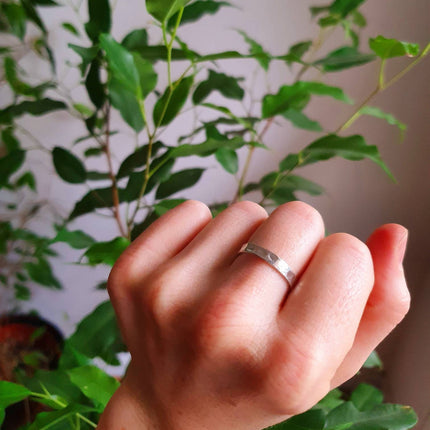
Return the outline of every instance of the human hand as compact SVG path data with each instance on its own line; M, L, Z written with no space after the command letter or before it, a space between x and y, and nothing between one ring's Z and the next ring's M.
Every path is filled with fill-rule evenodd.
M318 212L304 203L292 202L281 206L268 217L264 209L254 203L242 202L232 205L213 220L207 207L200 202L188 201L170 211L154 223L123 253L110 274L108 287L124 339L131 353L132 360L124 380L102 416L99 429L257 430L282 421L311 407L329 391L353 376L371 352L402 319L408 310L410 299L402 268L402 262L407 240L407 230L393 223L380 227L368 238L367 245L347 234L334 234L324 238L324 224ZM287 262L299 280L287 296L288 283L276 270L255 255L238 254L242 244L253 242L273 252Z

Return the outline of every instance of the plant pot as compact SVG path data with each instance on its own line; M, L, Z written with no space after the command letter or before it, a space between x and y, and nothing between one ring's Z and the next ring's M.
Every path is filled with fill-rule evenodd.
M0 380L15 382L15 375L16 369L30 378L37 369L51 370L56 368L61 354L63 343L63 336L55 326L39 317L27 315L7 315L0 318ZM14 430L19 428L43 410L39 404L25 401L14 405L7 409L5 421L2 426L2 430Z

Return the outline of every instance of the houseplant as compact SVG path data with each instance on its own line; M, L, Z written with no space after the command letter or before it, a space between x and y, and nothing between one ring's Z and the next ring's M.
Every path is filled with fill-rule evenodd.
M297 190L319 195L322 187L296 174L300 167L338 156L351 160L371 159L391 175L375 146L367 144L361 135L347 135L347 129L360 115L373 115L396 125L403 131L405 126L389 114L369 105L375 95L388 88L425 57L430 48L378 36L371 39L365 54L360 51L360 31L367 23L359 9L365 0L335 0L329 5L310 8L321 30L316 40L298 42L282 55L272 55L248 35L241 33L249 47L249 54L232 51L200 55L180 37L182 25L198 25L200 18L231 6L228 2L209 0L200 1L146 0L146 6L154 21L150 35L147 28L133 30L120 42L111 36L112 14L108 0L88 0L88 21L80 28L67 21L62 26L81 41L68 46L80 59L78 67L88 100L76 100L64 87L56 74L55 53L51 48L41 6L57 7L53 0L20 0L1 3L3 29L16 36L27 52L34 52L51 67L48 78L35 82L29 69L25 74L16 55L16 45L1 47L5 79L10 90L10 102L0 112L4 156L0 159L0 184L5 190L5 220L0 225L2 261L1 281L16 299L29 298L29 283L57 289L62 286L51 270L50 259L55 257L54 243L65 242L83 253L82 265L113 264L125 247L154 220L183 200L185 190L203 179L204 167L182 169L178 166L180 158L214 156L226 173L237 176L237 186L228 202L207 202L215 214L231 202L250 196L269 209L296 197ZM109 301L105 302L79 324L77 330L67 341L57 371L39 371L32 377L18 373L15 378L21 385L3 382L0 386L0 411L12 403L28 397L54 410L40 414L29 428L41 428L55 422L75 428L93 427L118 383L90 362L92 358L99 357L109 364L118 364L117 354L124 350ZM393 429L411 428L416 421L411 409L393 405L382 405L382 394L372 386L360 385L347 401L337 389L310 411L283 424L280 428L349 428L366 424ZM306 80L306 73L313 68L329 74L375 60L380 64L379 80L362 102L358 102L350 118L333 132L325 132L319 123L305 115L305 109L313 96L330 97L342 103L353 103L340 88L319 82ZM37 149L47 154L61 180L74 184L86 184L89 190L74 205L67 217L52 216L54 227L51 235L42 236L31 227L31 220L42 206L35 193L35 205L22 208L19 202L23 188L36 189L36 176L25 159L28 151ZM280 120L288 120L296 127L323 134L297 152L286 154L273 171L256 180L248 181L247 173L251 159L267 148L264 138L268 129ZM251 96L244 88L241 78L231 76L218 66L218 61L246 59L260 65L269 74L271 62L280 62L296 71L295 80L266 95L251 109L247 104ZM49 148L33 137L30 149L21 144L23 135L28 133L18 118L25 114L44 115L57 110L68 112L85 126L85 133L73 143ZM109 215L117 225L118 234L101 242L72 226L82 215ZM185 107L199 113L213 112L213 118L195 124L186 135L165 143L162 134L183 111ZM136 146L115 169L114 160L116 129L112 128L113 113L118 111L123 121L122 127L132 130L136 137ZM333 29L343 27L346 39L341 46L326 55L319 55L318 49ZM411 56L409 65L393 77L386 72L389 59L398 56ZM245 102L246 109L235 109L211 102L214 92L233 101ZM29 41L25 34L28 22L37 27L39 35ZM103 171L90 170L92 157L102 160ZM239 162L238 152L245 152L245 161ZM156 84L164 76L167 84Z

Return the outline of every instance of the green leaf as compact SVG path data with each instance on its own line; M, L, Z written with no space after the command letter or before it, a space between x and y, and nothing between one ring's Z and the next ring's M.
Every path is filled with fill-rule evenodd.
M285 85L280 88L277 94L273 94L266 95L263 99L262 110L263 118L267 118L272 117L278 114L282 114L291 109L298 111L301 111L309 102L311 95L328 96L340 101L347 103L351 103L351 101L340 88L328 85L318 82L299 81L292 85Z
M316 409L321 409L325 412L327 413L341 404L345 402L342 398L343 393L338 389L334 389L331 391L313 407Z
M10 405L17 403L26 398L31 394L31 391L24 387L11 382L4 381L0 381L0 408L5 408Z
M15 299L20 300L26 301L30 299L31 297L31 292L29 288L21 284L16 283L15 285L14 283L14 293Z
M87 179L93 181L106 180L110 179L110 173L108 172L90 171L88 171L87 174Z
M62 242L67 243L71 247L75 249L83 249L87 248L93 244L94 244L95 240L91 237L82 231L81 230L69 231L65 228L62 228L57 234L52 241L53 243Z
M257 55L256 59L264 70L268 71L271 59L271 55L267 53L261 45L251 38L243 31L239 30L239 32L243 37L248 44L250 48L249 54L253 55Z
M407 128L407 125L398 120L391 114L387 113L376 107L370 106L366 106L359 110L359 114L372 116L380 119L384 119L388 124L397 126L399 128L402 139L404 136L404 134Z
M148 34L146 29L138 29L132 31L125 36L121 43L128 51L135 51L139 49L148 45Z
M302 112L298 110L291 108L281 114L290 121L295 127L311 131L315 131L318 132L323 130L320 124L316 121L310 119Z
M190 76L183 79L179 83L175 82L173 85L173 92L168 87L161 97L156 103L154 108L153 115L154 123L158 126L163 126L168 124L173 121L184 105L188 97L193 81L194 76Z
M156 199L163 199L182 190L189 188L196 184L199 180L205 169L196 168L194 169L189 169L180 171L172 174L170 178L164 182L160 184L157 190L156 195Z
M27 186L32 190L35 191L36 189L36 182L34 176L31 172L25 172L16 182L16 186L20 187Z
M85 105L80 103L75 103L74 105L73 103L73 108L78 112L84 117L91 117L94 113L92 109Z
M78 414L84 415L94 411L94 409L87 406L74 404L60 410L52 412L45 412L39 413L34 421L28 428L28 430L58 430L68 428L72 419L74 420L77 413Z
M112 106L117 108L125 122L138 134L145 127L145 123L138 99L135 94L122 84L119 80L112 78L108 84L109 95Z
M143 59L139 54L135 53L133 55L134 62L138 73L142 97L145 98L156 88L158 77L157 73L154 70L152 63L147 60Z
M345 69L362 65L374 60L375 56L372 54L365 54L358 51L356 47L349 46L345 46L337 49L331 52L325 57L315 62L314 65L321 66L324 72L333 72L343 70Z
M88 315L79 323L76 331L69 339L71 346L81 353L90 358L101 357L107 364L120 365L116 355L120 352L124 351L125 349L116 320L114 311L110 301L106 301L99 305L93 312Z
M297 61L301 60L305 53L309 50L312 45L312 41L302 41L304 42L299 42L293 45L289 50L289 51L286 56L286 61L288 65L292 65L294 57Z
M329 9L330 13L339 15L343 18L344 18L359 7L360 5L366 1L367 0L336 0L331 4Z
M5 15L10 26L12 33L20 39L23 40L26 32L26 20L27 18L23 7L15 3L7 3L2 5L2 11Z
M369 356L365 362L363 366L365 368L377 368L381 370L383 369L383 364L379 356L376 351L372 351L372 352Z
M60 358L58 366L60 370L68 370L89 364L90 360L89 358L82 354L73 347L67 339L64 344L63 350Z
M67 31L72 34L76 36L79 36L79 32L73 24L69 22L63 22L61 26Z
M367 158L376 163L394 180L394 178L388 168L382 160L377 147L372 145L367 145L363 137L358 135L343 137L331 134L317 140L305 148L302 152L303 158L301 164L302 166L320 161L329 159L336 156L342 157L346 159L355 161Z
M80 64L81 75L84 76L86 72L88 65L94 61L98 54L100 49L99 46L83 47L76 45L72 44L68 44L68 47L74 51L81 57L82 61L81 66ZM96 65L98 66L98 62ZM87 90L88 92L88 87Z
M0 188L8 183L10 176L14 173L21 167L24 162L26 153L22 150L14 150L5 156L0 159Z
M112 191L112 187L107 187L105 188L95 189L88 192L81 200L76 203L74 208L72 212L69 217L70 220L82 215L93 212L96 208L105 208L113 206Z
M102 148L98 147L94 147L90 148L89 147L86 151L85 149L84 156L87 157L95 157L100 155L104 153L104 151Z
M242 100L244 96L244 91L237 82L243 78L237 78L226 75L222 73L218 73L212 70L209 70L209 75L207 80L200 83L194 92L193 99L194 104L199 104L214 91L217 91L225 97L237 100Z
M123 46L117 42L108 34L102 34L100 37L100 43L103 50L105 51L109 66L110 69L114 78L135 95L139 97L140 91L140 86L139 75L132 54Z
M117 179L120 179L124 177L129 176L134 170L146 165L148 153L149 145L144 145L128 156L124 160L121 164L117 174ZM162 142L156 141L152 146L151 153L154 157L157 153L163 146Z
M85 29L89 37L93 42L97 42L98 38L101 33L109 33L111 28L111 11L109 3L109 0L88 0L88 6L89 22L85 25Z
M350 399L357 409L361 411L371 410L373 407L382 403L383 401L383 395L381 391L374 387L370 385L361 383L357 386L352 393Z
M63 148L59 147L55 147L52 153L53 159L53 163L57 173L63 180L69 183L76 184L85 182L87 178L87 173L85 167L81 161L69 151Z
M235 174L237 173L239 166L237 153L233 149L222 147L215 152L215 156L217 160L228 173Z
M115 262L120 256L124 250L128 247L130 243L129 240L123 237L118 237L108 242L100 242L92 244L85 253L83 256L87 258L90 265L106 264L110 266L113 266Z
M323 430L325 422L325 414L320 410L310 410L306 412L295 416L280 424L270 427L270 430Z
M395 39L388 39L380 35L375 38L369 38L369 47L376 55L384 60L390 58L403 56L414 57L419 54L420 48L418 44L399 41Z
M160 202L159 202L154 206L154 210L157 215L160 216L164 215L165 213L179 205L186 201L186 199L170 199L168 200L164 200Z
M29 114L35 116L40 116L52 112L52 111L65 109L67 108L66 104L60 101L54 100L47 98L31 101L24 101L18 104L10 106L0 111L0 123L4 122L8 123L12 121L12 118L16 118L21 116L25 114Z
M231 6L231 4L225 1L202 0L198 0L189 5L185 7L182 17L181 21L181 25L197 21L205 15L209 14L213 15L219 11L221 7L226 6ZM177 13L169 19L168 26L170 28L174 27L177 19Z
M32 21L45 35L47 32L46 28L41 19L39 15L31 2L31 0L20 0L21 3L25 11L28 20Z
M1 132L1 135L0 142L4 144L6 148L8 153L10 153L15 150L19 150L20 148L20 144L16 137L14 135L14 129L11 127L6 127L8 128L4 128ZM0 169L1 173L2 169Z
M103 412L109 400L120 385L118 381L97 367L90 365L79 367L67 371L68 374L72 383L80 389L84 395L93 401L97 406L98 412Z
M28 275L32 280L40 285L50 288L59 290L63 288L60 283L54 275L52 271L51 267L47 260L40 257L38 263L33 263L29 262L24 264L24 266L27 271Z
M191 0L146 0L146 7L149 14L151 15L157 20L162 23L166 22L171 17L183 7Z
M410 407L390 404L378 405L367 411L359 411L352 402L346 402L332 410L328 415L324 430L335 430L347 428L353 430L367 430L384 429L388 428L391 430L406 430L412 428L417 422L417 418L414 412Z

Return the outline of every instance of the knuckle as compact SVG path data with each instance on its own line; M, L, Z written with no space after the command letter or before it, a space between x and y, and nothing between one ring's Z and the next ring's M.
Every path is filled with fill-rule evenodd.
M336 233L326 238L327 245L335 247L342 249L342 255L346 258L350 259L362 270L366 271L371 270L373 273L373 263L371 254L369 249L366 244L354 236L346 233Z
M296 214L301 218L309 225L319 229L320 231L324 232L324 224L323 219L320 213L312 206L306 203L299 201L293 201L284 204L277 208L275 212L292 212Z
M239 215L244 216L251 219L263 219L268 217L267 213L265 209L257 203L250 201L241 201L235 203L230 206L230 209L239 213Z
M392 297L391 301L388 305L389 307L392 320L393 320L394 326L401 322L408 312L410 308L411 302L411 297L408 289L406 288L400 293L393 297Z
M188 207L196 214L194 215L198 215L203 218L211 217L211 213L210 210L207 205L200 201L196 200L188 200L181 204Z

